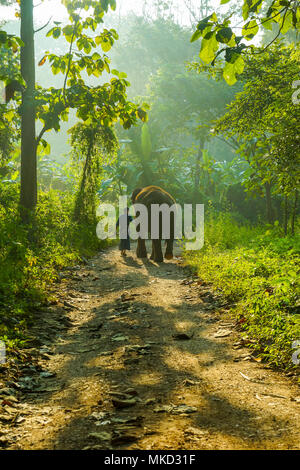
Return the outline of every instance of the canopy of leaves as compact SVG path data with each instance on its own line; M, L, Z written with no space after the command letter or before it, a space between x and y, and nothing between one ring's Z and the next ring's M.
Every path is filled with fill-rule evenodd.
M124 128L128 128L140 118L146 120L146 112L127 100L126 89L129 84L126 79L126 75L110 69L110 61L106 54L113 45L118 36L114 29L109 30L105 29L98 33L98 25L103 23L103 17L110 7L115 10L115 1L100 1L84 0L75 2L65 1L70 17L70 23L63 27L57 24L47 32L47 36L51 36L55 39L63 36L69 45L69 52L59 55L46 52L39 62L39 66L43 66L48 59L54 75L60 73L64 75L64 85L62 89L51 88L47 90L39 89L37 99L37 116L43 124L42 134L51 129L58 131L60 127L60 120L67 120L69 108L77 108L77 117L88 125L96 125L109 126L114 125L119 119ZM100 77L105 72L114 74L110 81L99 86L91 87L85 81L83 76L86 72L88 76ZM82 18L81 13L85 10L89 12L88 16ZM88 31L93 32L92 36L87 35ZM102 55L98 49L102 48Z
M271 44L280 34L284 34L292 29L299 30L300 26L300 10L299 1L293 0L273 0L267 9L264 8L266 4L269 4L268 0L243 0L242 7L243 27L239 29L235 28L231 15L220 21L215 12L200 21L191 39L192 42L201 39L201 43L200 58L202 63L214 65L219 56L224 57L223 76L227 83L231 85L237 80L236 76L243 72L245 63L243 54L254 46L248 43L263 29L272 30L273 24L278 24L279 28L277 33L270 43ZM230 0L221 0L222 5L230 2Z
M266 50L262 49L247 59L246 67L243 77L246 82L244 89L236 98L230 106L228 111L217 123L216 132L226 133L227 136L236 136L239 142L244 144L241 148L242 153L247 144L253 144L255 149L252 165L259 166L261 175L265 181L272 180L276 182L277 192L289 194L299 184L300 158L299 150L300 146L300 106L292 100L294 82L299 75L300 55L299 50L295 50L292 45L283 47L279 42Z

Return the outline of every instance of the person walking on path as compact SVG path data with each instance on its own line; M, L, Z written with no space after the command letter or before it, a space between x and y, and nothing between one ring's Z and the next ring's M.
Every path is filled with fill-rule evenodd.
M119 228L119 235L120 239L119 248L120 251L122 256L127 256L126 254L126 250L130 250L129 224L133 221L133 217L129 215L129 209L130 208L126 207L123 214L119 217L117 222L116 227Z

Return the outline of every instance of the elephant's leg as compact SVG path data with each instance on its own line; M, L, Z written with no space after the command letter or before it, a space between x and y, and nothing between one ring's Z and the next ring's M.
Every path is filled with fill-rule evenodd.
M154 251L154 261L157 262L163 262L163 255L161 245L161 240L153 240L152 243L153 243Z
M152 260L154 260L155 256L155 249L153 239L152 241L152 250L150 258Z
M136 254L138 258L147 258L147 253L145 241L144 239L138 239L137 244Z
M167 239L166 247L165 258L169 260L173 258L173 244L174 240L173 239L169 239L168 241Z

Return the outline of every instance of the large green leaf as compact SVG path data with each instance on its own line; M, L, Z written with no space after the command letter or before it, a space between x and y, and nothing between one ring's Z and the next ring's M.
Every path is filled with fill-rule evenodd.
M240 74L243 72L245 64L242 56L237 56L235 62L226 62L223 72L223 76L226 81L229 85L233 85L235 84L237 80L236 78L236 74Z
M217 41L215 32L210 32L206 34L207 35L203 39L201 44L200 57L203 61L204 62L208 64L214 60L216 53L218 49L219 45L218 41Z
M253 38L257 33L259 29L256 20L252 20L248 22L245 25L242 30L242 34L244 35L245 39L249 40Z

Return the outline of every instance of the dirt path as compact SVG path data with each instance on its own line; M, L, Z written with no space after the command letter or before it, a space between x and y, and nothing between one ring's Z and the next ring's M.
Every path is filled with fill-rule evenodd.
M86 267L67 273L55 294L59 301L44 310L35 329L40 342L39 347L32 349L32 365L24 364L19 380L0 390L0 445L9 449L287 449L300 449L299 411L299 388L289 379L252 360L249 351L240 344L233 324L222 315L221 301L208 287L185 279L187 275L177 259L159 266L149 261L137 260L134 255L121 260L118 250L112 249L91 260ZM37 348L43 354L36 359Z

